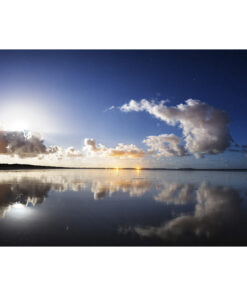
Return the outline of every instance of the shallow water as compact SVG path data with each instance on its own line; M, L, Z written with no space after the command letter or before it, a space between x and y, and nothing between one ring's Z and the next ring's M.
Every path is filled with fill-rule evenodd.
M247 172L177 171L100 170L83 170L42 170L4 171L0 172L0 245L91 245L95 246L114 245L233 245L247 245Z

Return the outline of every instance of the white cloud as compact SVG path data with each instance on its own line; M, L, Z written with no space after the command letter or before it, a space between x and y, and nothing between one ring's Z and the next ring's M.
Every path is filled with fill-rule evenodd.
M44 144L44 140L42 139L41 135L37 134L33 134L30 132L27 133L23 132L15 132L0 130L0 155L16 156L20 158L33 158L42 159L47 156L51 156L58 159L74 157L82 157L82 152L73 148L74 147L69 147L65 149L61 147L57 146L48 146L48 147Z
M97 152L102 151L106 149L103 145L99 144L99 145L97 148L96 142L97 141L91 138L85 138L84 141L84 145L83 149L84 151L93 152Z
M145 156L145 152L141 149L134 145L133 144L127 145L120 143L114 148L108 148L105 146L101 144L97 145L95 140L93 139L87 138L84 140L84 144L83 151L84 151L88 153L88 155L107 157L107 156L111 157L134 158L141 158Z
M148 150L150 154L154 153L154 152L158 153L156 155L161 157L180 156L184 156L187 154L185 148L180 144L181 140L181 139L173 134L161 134L163 135L153 136L149 136L142 142L144 143L149 147L150 147Z
M45 154L47 153L47 149L44 143L42 138L38 135L33 135L30 133L26 134L23 132L16 132L0 131L0 154L18 155L18 156L22 158L29 157L34 157L40 154Z
M125 145L121 143L114 148L110 148L109 151L108 155L114 157L125 157L136 158L140 158L145 156L145 152L136 146L132 144L128 145Z
M82 157L82 152L78 150L77 150L73 147L72 146L67 148L65 150L64 148L65 156L69 158L72 157Z
M115 106L113 105L108 108L103 111L105 112L110 111L115 109Z
M165 105L164 100L157 105L155 102L144 99L139 102L132 100L128 103L120 107L120 110L124 112L136 111L145 111L168 124L173 126L177 124L182 129L185 143L185 148L188 152L200 157L206 154L217 154L225 151L230 146L232 139L228 126L230 122L230 119L226 113L207 104L198 100L188 99L185 103L170 107Z

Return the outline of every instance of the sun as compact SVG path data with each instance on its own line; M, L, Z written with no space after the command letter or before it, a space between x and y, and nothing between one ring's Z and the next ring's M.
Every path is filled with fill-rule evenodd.
M21 119L17 119L12 121L11 121L5 126L6 130L13 131L22 131L29 130L30 128L30 126L27 120Z
M15 203L13 206L13 208L18 209L22 209L26 207L22 204L20 203L19 203Z
M8 131L28 131L37 132L41 134L56 133L62 130L65 131L66 127L61 119L58 118L58 115L51 111L49 105L45 105L42 103L37 103L37 100L31 100L31 98L24 99L18 98L14 98L10 97L8 101L3 102L2 103L0 99L0 129Z

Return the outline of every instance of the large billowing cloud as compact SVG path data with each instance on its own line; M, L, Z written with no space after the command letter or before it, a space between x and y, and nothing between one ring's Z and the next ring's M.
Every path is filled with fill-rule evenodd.
M155 152L157 156L165 157L176 156L184 156L187 154L185 148L180 144L181 140L181 139L173 134L161 134L163 135L153 136L148 136L143 142L149 147L150 147L148 150L151 154Z
M177 125L182 129L185 143L185 149L189 152L199 157L208 154L217 154L225 151L230 146L232 139L228 126L230 122L230 119L226 113L207 104L198 100L190 99L186 100L185 104L178 104L180 105L170 107L165 105L165 101L161 101L158 105L155 102L144 99L139 102L132 100L128 103L120 107L120 110L124 112L136 111L145 111L172 126ZM178 153L174 153L173 149L168 147L164 151L164 156L175 155L179 156ZM168 139L161 135L159 141L164 137L166 144ZM179 151L181 157L185 154L181 151ZM153 140L146 142L152 144ZM169 144L171 148L171 141L168 141ZM157 149L161 155L160 149Z
M87 155L95 155L105 157L110 156L108 157L113 157L134 158L141 158L145 156L145 152L133 144L127 145L120 143L114 148L108 148L105 146L101 144L97 145L95 140L93 139L86 138L84 141L84 145L83 150L89 154Z
M66 158L75 157L81 157L82 155L81 151L76 150L72 147L65 149L58 146L51 146L47 147L44 143L44 141L40 135L36 134L21 132L16 132L6 131L0 130L0 154L5 155L13 156L17 156L20 158L32 158L37 157L41 160L44 156L51 155L55 156L58 159L66 157Z

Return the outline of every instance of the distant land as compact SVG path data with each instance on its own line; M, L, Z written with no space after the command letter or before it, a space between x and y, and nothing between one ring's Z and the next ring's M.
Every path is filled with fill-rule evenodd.
M115 168L89 167L68 167L48 166L30 165L26 164L0 164L0 170L30 170L47 169L51 170L52 169L115 169ZM242 172L247 172L247 168L245 169L240 169L234 168L230 169L222 168L209 168L205 169L189 168L142 168L139 170L154 170L181 171L235 171L239 172L244 171ZM137 170L134 168L118 168L121 170Z
M58 169L62 168L65 169L65 167L61 167L47 166L30 165L26 164L0 164L0 170L16 170L31 169L29 170L38 169Z

